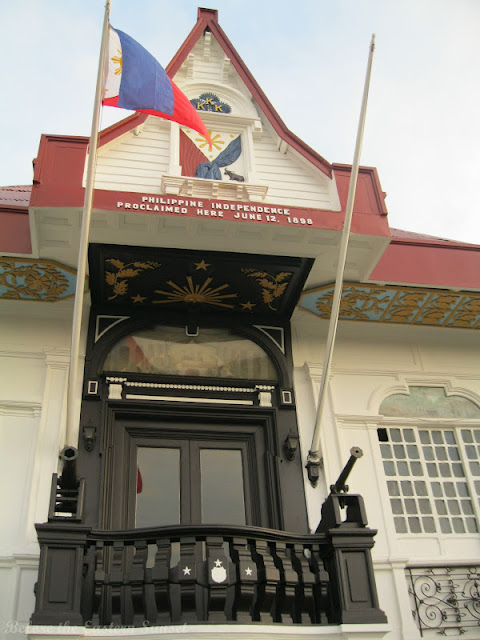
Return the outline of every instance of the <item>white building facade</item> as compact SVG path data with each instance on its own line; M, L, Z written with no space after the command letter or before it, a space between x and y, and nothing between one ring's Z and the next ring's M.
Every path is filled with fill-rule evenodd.
M442 635L480 637L480 375L478 366L480 317L480 247L389 229L384 197L375 168L360 168L332 372L320 427L322 466L306 469L313 432L351 166L331 164L288 131L221 29L216 12L200 8L196 25L166 70L201 114L214 143L211 152L201 135L159 118L137 114L100 133L81 353L75 443L66 442L65 407L74 288L88 140L78 137L42 136L32 186L1 189L0 213L5 231L0 257L2 475L4 491L0 563L0 620L5 636L37 638L118 637L296 637L416 639ZM349 459L352 446L363 450L344 486L331 487Z

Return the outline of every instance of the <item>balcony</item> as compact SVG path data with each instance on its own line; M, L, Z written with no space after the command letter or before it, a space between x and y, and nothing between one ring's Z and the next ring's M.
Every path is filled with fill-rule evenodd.
M52 507L50 522L36 526L41 549L39 577L36 589L36 609L32 617L32 625L51 625L101 627L139 627L211 623L315 625L370 624L386 623L385 614L379 609L370 553L376 531L368 529L362 497L350 494L330 494L322 508L322 519L315 534L302 535L255 527L210 525L180 526L116 531L94 530L82 524L78 507L72 517L61 515Z

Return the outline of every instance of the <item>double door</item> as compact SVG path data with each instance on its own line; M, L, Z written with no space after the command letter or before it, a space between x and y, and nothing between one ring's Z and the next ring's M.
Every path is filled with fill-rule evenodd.
M268 429L262 422L185 419L168 419L149 416L142 418L117 418L113 426L112 486L106 489L110 496L106 525L115 528L133 528L188 524L251 525L277 528L278 524L268 487L272 482L274 474L268 449Z

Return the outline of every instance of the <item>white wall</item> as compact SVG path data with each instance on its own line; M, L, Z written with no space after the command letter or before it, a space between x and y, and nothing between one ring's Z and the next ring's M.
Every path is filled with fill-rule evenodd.
M381 606L386 612L393 630L387 638L418 638L419 634L413 623L404 572L406 564L477 564L480 556L480 534L444 535L397 535L394 527L376 429L383 424L378 412L382 400L388 395L406 390L409 385L446 386L447 390L474 399L480 406L479 338L475 331L365 323L340 322L338 330L326 406L321 428L321 439L324 462L324 476L315 490L307 484L307 503L311 528L317 525L321 506L330 485L336 480L354 445L362 447L364 456L358 460L348 480L351 492L363 495L370 527L378 530L373 555ZM311 444L315 414L315 403L321 378L328 322L301 310L296 310L292 327L296 390L302 454L305 461ZM449 421L453 426L463 423L458 419Z
M33 586L37 579L38 561L38 545L34 526L35 522L45 522L47 518L52 473L57 472L58 454L63 445L64 429L65 392L68 369L72 302L50 303L4 301L0 308L0 333L2 340L0 347L0 449L1 453L0 476L2 525L0 533L0 634L11 639L17 631L22 638L24 626L28 621L34 607Z

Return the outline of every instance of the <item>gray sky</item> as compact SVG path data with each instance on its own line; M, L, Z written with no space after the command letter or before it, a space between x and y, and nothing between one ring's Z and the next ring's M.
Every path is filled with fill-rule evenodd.
M480 171L480 0L221 0L202 2L187 0L112 0L111 23L141 42L165 67L195 24L198 4L218 9L221 26L288 127L330 162L352 163L370 36L376 33L376 47L361 164L378 168L382 189L386 191L390 226L480 244L480 210L477 193ZM0 185L31 184L31 161L36 155L41 133L89 136L104 0L4 0L0 9L0 82L3 89ZM103 111L103 128L128 114L108 107Z

